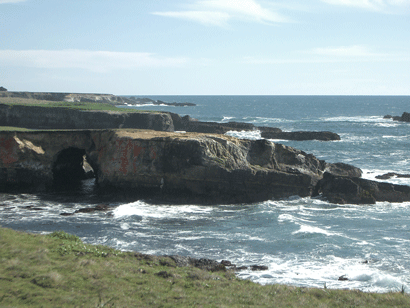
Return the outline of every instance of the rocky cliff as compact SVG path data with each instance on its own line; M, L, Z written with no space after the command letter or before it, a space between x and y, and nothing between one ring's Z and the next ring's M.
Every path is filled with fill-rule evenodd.
M202 122L188 116L182 117L175 113L163 112L137 112L133 113L98 111L88 111L54 107L50 108L35 106L0 103L0 126L11 126L38 129L94 129L127 128L150 129L162 131L179 131L224 134L229 131L236 130L261 130L263 138L272 139L299 140L316 140L327 141L340 140L340 136L335 133L327 132L283 132L280 128L266 127L255 127L252 123L232 122L225 123L211 122ZM79 101L102 102L116 105L125 104L127 99L106 94L78 94L56 93L18 92L4 92L12 97L24 98L19 104L26 102L25 98L34 98L43 100L60 101L64 100L72 102Z
M50 92L21 92L5 91L0 93L0 97L7 97L20 98L40 100L51 101L81 102L96 102L107 103L115 105L125 104L124 98L111 94L101 94L79 93L72 93Z
M44 190L63 180L77 180L81 178L83 159L87 160L94 170L100 188L112 187L126 191L134 191L153 197L177 202L214 203L241 203L288 197L293 195L306 196L323 193L332 196L338 193L337 185L327 187L323 177L324 172L337 178L354 179L361 175L360 169L344 164L329 164L301 151L265 140L242 140L226 136L189 133L185 134L154 131L150 130L79 130L71 131L0 132L0 189L6 191L14 187ZM375 193L367 188L368 182L362 179L356 183L356 193L360 194ZM410 193L400 189L400 201L410 200ZM380 194L368 199L370 203L383 197Z
M131 113L119 112L75 110L76 109L60 108L56 107L52 108L33 106L0 104L0 126L11 126L38 129L87 129L124 128L151 129L161 131L174 131L172 119L169 113L137 112Z

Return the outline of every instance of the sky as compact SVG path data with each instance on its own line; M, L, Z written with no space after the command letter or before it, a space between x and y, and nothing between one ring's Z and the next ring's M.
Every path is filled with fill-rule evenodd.
M121 95L382 95L410 95L410 0L169 0L0 0L0 85L11 91L106 93Z

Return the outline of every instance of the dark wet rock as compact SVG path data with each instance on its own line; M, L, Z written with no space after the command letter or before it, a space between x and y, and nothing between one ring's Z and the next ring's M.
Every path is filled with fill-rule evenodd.
M252 271L261 271L268 270L268 266L258 265L251 265L250 268Z
M257 128L261 133L262 134L269 134L280 133L283 131L279 128L273 127L269 127L259 126Z
M387 115L383 117L386 119L393 119L395 121L410 122L410 113L406 112L403 112L402 116L395 116Z
M347 281L350 280L346 277L345 276L347 275L343 275L339 277L338 280L341 281Z
M23 208L31 210L40 211L45 210L43 208L31 206L27 206L23 207Z
M60 216L71 216L75 214L73 213L63 212L65 213L60 213Z
M335 141L340 140L340 136L338 134L326 131L317 132L315 131L308 131L280 132L273 132L263 131L261 134L262 137L268 139L281 139L288 140L303 141L308 140L331 141Z
M249 268L246 266L241 266L239 267L235 267L235 271L239 271L246 270Z
M354 204L373 204L377 201L400 202L410 201L410 186L398 185L368 180L355 177L348 177L336 176L327 172L326 172L318 183L316 190L313 196L321 194L325 199L332 203L343 204L349 203Z
M389 179L393 177L402 178L410 178L410 174L401 174L393 172L391 172L381 175L375 177L378 179L383 179L381 180Z
M91 213L97 211L107 211L109 210L109 206L104 204L100 204L98 205L93 207L87 208L80 208L80 209L75 211L74 213Z

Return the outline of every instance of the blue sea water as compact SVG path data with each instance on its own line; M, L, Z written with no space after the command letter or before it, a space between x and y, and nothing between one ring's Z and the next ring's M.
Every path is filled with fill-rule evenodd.
M150 204L143 200L123 200L113 197L106 201L94 194L92 181L88 180L77 193L41 194L0 194L0 225L19 230L42 233L61 230L78 235L86 242L107 245L120 249L160 255L175 254L232 261L238 265L267 265L269 270L259 272L245 271L237 273L239 277L263 284L277 283L310 287L344 288L378 292L410 290L410 202L400 203L379 202L374 205L335 205L319 199L294 197L282 200L273 200L252 204L204 206L192 205L166 205ZM385 114L398 115L410 110L410 96L154 96L136 95L169 102L190 102L198 105L193 107L147 106L128 107L149 110L163 110L191 116L202 121L236 121L253 123L257 126L278 127L285 131L303 130L332 131L341 135L341 141L330 142L273 140L302 150L328 162L342 162L352 164L362 169L365 178L374 179L376 175L391 172L410 174L410 124L384 119ZM107 213L78 214L66 217L59 214L103 202L110 205L111 210ZM242 138L259 139L261 133L235 131L227 134ZM386 181L398 184L410 185L410 178L394 178ZM348 281L337 280L344 274ZM33 210L36 206L43 210Z

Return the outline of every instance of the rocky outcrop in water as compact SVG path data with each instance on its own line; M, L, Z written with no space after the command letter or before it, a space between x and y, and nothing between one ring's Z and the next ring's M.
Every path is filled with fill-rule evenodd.
M385 174L377 176L376 175L376 179L384 179L382 180L389 179L394 177L401 178L410 178L410 174L401 174L393 172L390 172Z
M127 98L123 97L124 103L124 104L131 105L146 105L144 104L151 105L156 105L173 106L180 107L195 106L197 105L193 103L185 102L180 103L174 102L170 103L159 100L149 99L151 98L145 98L129 97Z
M401 115L403 116L397 116L385 115L384 118L387 119L393 119L395 121L410 122L410 113L405 112Z
M44 190L59 182L59 177L78 180L80 164L84 156L93 169L100 187L104 189L112 188L124 191L134 191L159 200L169 200L175 202L216 203L246 203L271 199L284 198L294 195L309 196L315 191L316 185L325 171L346 175L354 169L358 173L359 169L352 167L336 166L317 159L312 155L281 144L275 144L266 140L242 140L222 135L184 134L142 130L89 130L85 131L60 131L0 132L0 185L4 191L13 187L26 187Z
M100 189L105 190L112 188L118 193L127 193L134 192L144 197L173 202L216 203L249 203L266 200L284 198L295 195L302 196L321 196L334 203L347 203L370 204L376 201L400 202L410 200L410 187L377 182L361 179L361 169L345 164L330 164L302 151L266 140L242 140L222 135L210 135L191 133L184 134L144 130L88 130L84 131L0 132L0 190L7 191L14 188L44 190L60 183L62 177L66 181L79 181L84 156L93 169Z
M273 139L293 140L298 141L310 140L331 141L335 141L340 140L340 136L338 134L326 131L322 132L304 131L296 131L292 132L262 132L261 134L262 138Z
M187 116L182 117L177 114L171 114L172 119L174 124L175 130L180 131L223 134L229 131L250 131L257 130L261 131L261 137L268 139L277 139L301 141L306 140L310 140L331 141L340 140L340 136L336 133L328 132L296 131L298 132L283 132L281 129L272 127L257 127L250 123L236 122L218 123L220 122L202 122Z
M398 202L410 201L410 188L409 186L378 182L355 177L347 177L339 176L326 172L323 177L319 182L313 195L314 196L320 194L330 202L340 204L344 204L348 203L353 204L373 204L377 201Z

